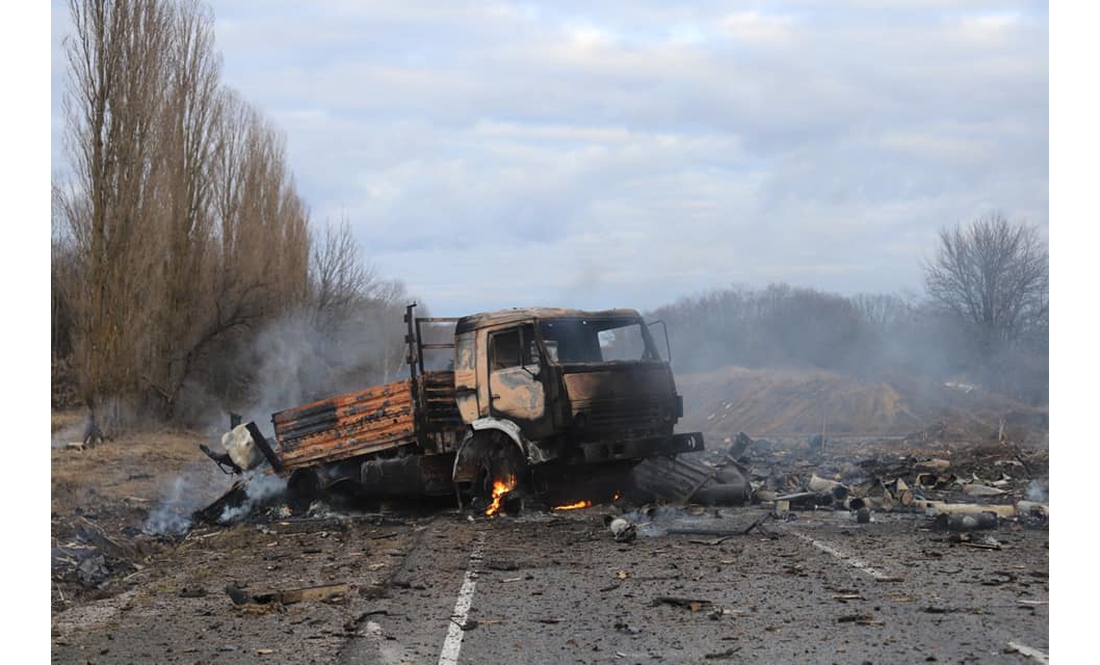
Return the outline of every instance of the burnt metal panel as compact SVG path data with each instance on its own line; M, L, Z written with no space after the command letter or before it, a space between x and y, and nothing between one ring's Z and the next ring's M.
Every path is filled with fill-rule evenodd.
M621 429L638 429L668 427L672 426L671 420L661 421L661 402L656 399L637 398L639 399L598 400L574 403L575 413L583 414L582 429L603 431ZM666 413L672 413L671 407L666 407Z
M671 397L675 392L673 381L667 364L659 361L635 361L633 362L576 364L562 365L563 379L568 396L571 401L577 401L650 397Z
M663 499L679 503L689 501L696 492L717 475L717 469L703 465L699 455L690 453L673 458L663 457L654 457L639 463L633 470L635 483L638 488L655 494Z
M593 463L616 460L651 458L657 456L671 456L683 453L699 452L704 449L703 438L700 433L688 433L669 436L661 435L635 438L609 437L605 439L597 439L576 444L577 448L581 453L584 462Z
M544 417L546 408L544 397L544 388L542 382L535 378L525 369L517 366L494 371L490 374L491 404L493 415L503 415L517 422L524 423L534 423Z
M364 454L416 443L414 399L411 380L406 380L354 392L279 412L273 415L276 438L280 446L280 456L284 467L289 470L322 462L332 462Z
M591 311L561 308L535 307L531 308L518 308L487 313L481 313L461 317L456 324L456 335L491 326L541 319L571 318L592 319L621 318L631 318L640 320L640 316L636 310L630 309L618 309Z
M419 377L419 388L420 412L422 416L421 424L426 434L461 428L463 421L456 400L455 377L454 371L428 371Z
M361 496L390 497L398 497L422 494L439 496L453 493L450 471L453 461L453 456L431 456L409 455L404 457L385 459L373 459L363 462L360 467L361 472L359 492Z

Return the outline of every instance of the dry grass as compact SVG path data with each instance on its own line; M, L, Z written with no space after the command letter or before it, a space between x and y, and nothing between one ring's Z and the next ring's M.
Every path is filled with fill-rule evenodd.
M57 448L51 450L51 512L68 513L79 507L85 510L99 510L118 504L151 507L158 498L160 489L165 480L177 475L188 465L206 461L197 446L208 439L200 433L185 431L153 430L127 434L85 450ZM58 414L53 416L55 431Z
M51 434L55 434L64 429L79 425L83 423L85 410L80 407L75 409L55 410L51 412Z

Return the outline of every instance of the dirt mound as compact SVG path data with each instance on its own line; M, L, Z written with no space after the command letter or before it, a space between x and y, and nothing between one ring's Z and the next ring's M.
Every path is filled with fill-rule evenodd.
M1004 421L1004 436L1023 441L1035 430L1046 431L1047 410L1025 406L1005 396L993 394L964 383L942 383L902 376L888 381L871 381L817 369L727 367L710 372L677 376L677 384L685 399L684 430L699 430L719 435L734 435L741 430L754 436L803 436L825 432L826 436L900 436L944 440L979 440L998 437Z

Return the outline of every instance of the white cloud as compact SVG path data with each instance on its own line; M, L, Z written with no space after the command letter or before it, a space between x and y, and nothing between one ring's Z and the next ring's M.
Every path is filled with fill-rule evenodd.
M786 46L792 44L796 37L794 18L790 16L765 14L755 10L734 13L726 16L720 22L721 27L725 32L736 40L754 45L777 46Z
M961 136L954 136L928 132L906 131L908 132L891 132L884 135L881 140L881 146L919 157L927 157L948 162L955 160L970 161L988 159L993 146L983 141Z
M539 124L526 124L483 120L476 123L472 130L476 134L487 137L521 139L545 141L560 141L566 143L613 143L620 144L630 139L632 133L624 127L604 127Z
M1023 23L1022 15L1017 12L1000 12L963 16L959 21L959 33L962 38L981 43L996 42L1010 38L1018 27Z

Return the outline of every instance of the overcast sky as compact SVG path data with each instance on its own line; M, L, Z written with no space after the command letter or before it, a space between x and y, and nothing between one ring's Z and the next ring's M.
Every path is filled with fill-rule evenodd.
M270 117L286 133L289 161L316 223L348 217L368 258L382 276L402 280L440 316L523 305L651 308L684 295L733 284L759 286L778 281L845 293L920 290L920 259L932 252L936 229L994 209L1048 227L1048 19L1046 3L898 1L749 3L593 2L574 3L293 1L213 1L224 81ZM64 74L59 42L70 26L64 3L53 1L53 170L63 171L58 100Z

